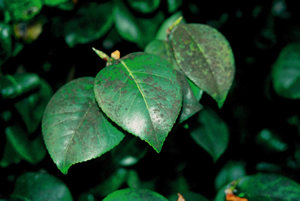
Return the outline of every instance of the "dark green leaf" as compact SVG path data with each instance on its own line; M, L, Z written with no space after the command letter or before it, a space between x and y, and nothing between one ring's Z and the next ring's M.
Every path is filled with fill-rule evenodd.
M24 21L28 20L32 18L39 13L43 5L42 0L21 0L23 1L17 0L5 0L6 6L6 7L9 11L13 19L19 21Z
M300 184L297 183L289 178L278 175L272 174L257 174L255 175L242 177L238 180L237 188L236 186L237 191L236 195L240 197L244 197L248 199L248 201L298 201L300 197Z
M74 80L65 85L59 90L55 94L47 105L42 122L42 128L45 144L52 158L59 169L65 174L66 174L71 165L98 157L116 146L123 139L124 134L111 124L105 115L100 110L95 100L95 96L93 91L94 85L94 78L89 77L85 77Z
M160 4L160 0L128 0L129 5L135 10L142 13L150 13L154 11L158 8Z
M22 74L12 75L14 76L9 75L1 76L0 79L0 87L1 91L2 99L13 99L38 87L40 83L40 78L35 74L26 73L28 74Z
M71 0L43 0L44 4L48 6L58 6L59 5L67 2Z
M229 132L228 128L226 124L213 110L206 108L200 112L198 116L198 125L190 125L191 127L191 136L199 146L200 146L210 154L215 162L217 161L219 157L223 154L227 147L229 138Z
M48 102L50 99L53 93L51 87L43 80L41 80L41 83L39 91L15 103L15 107L20 114L24 121L28 132L31 133L35 131L39 125L41 121L43 114Z
M6 137L8 145L8 150L6 151L12 151L11 153L7 153L7 155L10 155L16 159L11 159L14 161L1 161L3 162L5 166L10 165L10 162L14 162L14 163L19 161L19 159L23 159L32 164L36 164L42 160L46 155L46 150L43 142L42 135L39 135L36 139L32 140L29 140L26 133L19 124L16 123L15 125L6 127L5 130Z
M173 51L171 42L169 42L161 40L153 40L146 46L145 51L145 52L149 53L154 54L161 57L168 61L172 65L175 70L182 72L175 59Z
M180 17L183 15L182 12L183 11L179 11L175 13L164 21L160 27L156 35L156 39L159 40L166 40L167 38L167 31L170 26ZM181 23L185 23L185 20L183 19L182 18Z
M70 11L68 10L72 10L75 6L75 3L72 1L73 2L69 1L58 5L57 7L60 9Z
M195 97L187 79L183 74L178 72L179 79L181 83L181 86L183 95L183 99L182 108L179 119L179 123L181 123L186 120L192 116L196 113L200 111L203 107L197 100Z
M255 140L257 145L264 149L264 151L265 151L269 153L274 153L283 152L287 150L288 146L288 144L281 140L280 137L273 132L267 129L262 129L256 137Z
M118 60L110 66L108 66L99 72L95 80L95 93L98 104L105 113L122 128L148 142L157 152L161 151L165 139L172 128L176 120L181 108L182 96L180 84L177 78L176 72L167 61L153 54L141 53L132 53Z
M118 190L104 198L103 201L143 201L147 200L156 201L166 201L168 200L161 195L155 192L149 190L143 189L132 189L128 188L126 189Z
M173 68L178 71L178 75L181 85L183 96L183 104L179 120L179 124L193 115L197 112L201 110L202 107L199 102L200 99L196 100L194 95L196 94L199 99L199 91L200 90L201 91L198 87L194 85L194 90L193 92L190 86L193 86L193 84L191 85L186 78L181 72L182 72L177 63L174 57L173 51L172 49L171 42L164 41L160 40L154 40L148 44L145 49L145 52L157 55L166 60L171 64L172 64ZM198 88L198 91L195 89Z
M281 51L279 56L273 66L271 71L272 75L272 80L274 89L277 94L283 97L287 98L296 99L300 98L300 44L298 43L293 43L295 44L290 44L287 46Z
M113 13L114 15L116 28L121 37L131 42L136 43L143 50L147 44L154 39L157 31L160 25L164 19L163 11L160 11L151 18L147 17L140 17L138 18L133 15L124 4L121 0L116 0Z
M3 154L0 161L0 166L4 168L5 168L12 164L17 164L22 160L22 156L18 153L12 144L9 140L6 140L6 141Z
M128 186L128 187L133 188L143 188L143 186L138 174L138 172L133 169L131 171L130 169L127 175L126 182ZM148 187L147 189L149 189Z
M4 23L0 23L0 68L3 62L4 63L7 58L11 55L12 49L11 29L9 25Z
M11 201L28 200L41 201L45 200L50 201L72 201L73 199L71 193L67 187L62 181L55 177L46 173L39 173L29 172L20 176L17 180L15 186L14 191L11 196Z
M134 136L126 136L118 146L114 148L111 152L113 160L119 165L124 166L131 166L135 164L146 155L149 146L143 142L138 138Z
M245 165L243 162L231 161L230 161L226 163L226 164L220 171L217 175L215 181L215 189L218 191L224 186L234 180L236 180L240 178L241 177L246 175Z
M182 4L183 0L167 0L168 12L171 13L177 10Z
M71 47L73 47L77 44L83 44L88 43L100 38L109 31L113 24L112 12L112 8L113 4L112 2L103 3L99 4L95 2L87 3L81 5L76 14L71 18L67 22L63 23L64 31L64 35L66 43Z
M176 60L182 70L186 75L190 79L200 88L206 92L215 99L219 107L222 107L232 83L234 76L235 69L234 64L234 59L232 51L228 42L222 34L217 31L217 30L206 25L198 24L179 24L173 33L172 42Z
M102 183L89 191L97 196L105 197L106 196L111 193L112 193L122 186L122 185L125 181L128 173L128 170L121 168L120 168L111 175L105 180L100 182Z
M184 198L187 201L209 201L208 199L201 195L191 191L188 191L184 192L179 192ZM176 201L178 198L178 194L176 194L172 195L169 199L169 201Z
M201 89L197 86L191 81L188 79L188 82L191 88L191 90L192 90L195 97L198 102L199 102L202 97L203 93L203 90Z

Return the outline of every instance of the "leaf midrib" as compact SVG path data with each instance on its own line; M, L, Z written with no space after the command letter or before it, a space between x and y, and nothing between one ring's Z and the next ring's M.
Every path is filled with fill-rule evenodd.
M152 127L155 128L153 124L153 121L151 116L150 113L148 104L145 98L145 96L142 91L142 90L139 85L134 75L133 75L131 71L128 67L124 61L120 60L122 64L128 72L133 79L136 84L137 88L138 86L139 92L140 92L142 96L144 101L147 108L148 113L150 118ZM155 135L157 143L159 143L156 133Z
M211 70L211 65L208 61L208 57L205 55L204 51L200 45L199 46L197 42L196 44L196 41L193 36L185 27L186 26L182 26L182 27L188 34L199 49L200 51L203 55L207 64L208 64L209 68L208 68L211 73L212 77L213 77L214 81L217 91L218 97L220 94L220 92L217 81L215 77L212 68Z
M78 129L82 124L85 119L86 116L90 111L92 107L92 105L89 101L89 107L87 111L86 111L84 115L81 119L79 123L75 129L74 128L74 133L71 137L71 138L68 143L66 149L66 153L64 158L63 167L65 167L65 166L67 155L69 148L70 145L72 140L73 140L73 138L77 132L75 132L79 130Z

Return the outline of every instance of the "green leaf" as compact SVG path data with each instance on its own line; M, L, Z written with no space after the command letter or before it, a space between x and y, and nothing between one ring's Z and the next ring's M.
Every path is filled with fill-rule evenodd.
M182 5L183 1L184 0L167 0L168 12L171 13L175 11Z
M90 190L91 193L97 196L105 197L106 196L111 193L112 193L122 186L122 185L125 181L128 174L128 170L121 168L120 168L107 178L106 180L102 181L101 180L101 184Z
M215 187L216 190L218 191L224 186L234 180L236 180L240 178L241 177L246 175L245 165L243 162L233 161L228 161L222 168L217 175L214 183Z
M184 198L187 201L209 201L208 199L201 195L191 191L188 191L184 192L179 192ZM176 201L178 198L178 194L175 194L173 195L167 200L172 201Z
M43 0L44 4L48 6L57 6L64 3L71 1L69 0Z
M124 138L120 144L111 151L112 157L116 164L127 167L135 164L146 155L149 146L148 146L138 138L134 136L129 136L129 135Z
M177 19L183 15L182 12L183 11L179 11L175 13L164 21L160 27L156 35L156 39L159 40L166 40L167 38L167 31L170 26L173 25L173 24ZM184 23L186 22L185 19L182 19L180 23Z
M9 25L4 23L0 23L0 68L1 66L11 54L12 52L12 48L11 29Z
M0 166L4 168L5 168L12 164L18 164L22 159L21 155L18 153L12 144L9 140L6 140L6 141L2 157L0 161Z
M198 101L195 97L187 79L182 73L178 73L179 79L181 83L181 86L183 95L183 99L182 108L179 119L179 123L181 123L189 118L201 110L203 107Z
M131 13L121 0L115 0L115 5L113 11L115 21L115 25L118 32L122 38L131 42L135 43L143 50L147 44L154 39L157 31L160 25L164 19L164 15L162 11L157 12L154 16L150 17L138 17L138 18Z
M48 83L43 80L41 80L39 91L15 103L14 106L21 116L27 128L27 131L30 133L34 132L38 127L41 121L43 114L48 102L50 99L53 93L51 88L48 84Z
M286 151L288 148L288 144L281 140L279 136L275 133L268 129L264 129L259 132L255 139L256 144L268 153L277 153Z
M218 104L219 108L221 108L225 100L233 80L235 71L233 54L229 44L225 37L215 29L208 26L209 25L195 24L179 24L173 33L172 39L172 43L176 60L178 64L187 77L193 81L197 86L206 92L215 99Z
M142 13L150 13L154 11L158 8L160 4L160 0L128 0L129 5L135 10Z
M236 195L240 197L244 197L248 199L248 201L275 201L273 200L280 201L294 201L299 200L300 194L300 184L297 183L289 178L278 175L272 174L257 174L255 175L242 177L238 180L237 188L236 186L237 191Z
M95 87L94 89L97 101L102 110L115 122L124 129L149 143L159 154L161 150L165 139L172 128L176 120L181 108L182 96L180 84L177 78L176 71L172 69L169 63L165 60L153 54L141 53L132 53L118 60L110 66L108 66L99 72L95 80Z
M181 72L182 72L175 60L171 44L171 42L164 41L160 40L153 40L146 46L145 51L145 52L157 55L166 60L171 64L175 70L179 71L178 74L182 90L183 96L183 103L181 112L179 120L179 124L180 123L187 119L202 109L202 105L199 102L200 99L196 100L194 95L196 94L199 99L199 94L195 88L197 88L201 91L198 87L194 86L194 91L192 91L191 86L194 84L191 85L186 78Z
M24 21L28 20L32 18L39 13L42 8L43 5L42 0L21 0L23 1L17 0L5 0L6 6L6 7L9 11L13 19L17 21Z
M132 169L130 170L129 170L127 175L126 182L129 188L142 188L144 187L143 184L140 179L137 171L133 169ZM147 189L149 189L148 187Z
M72 201L73 199L71 194L69 190L65 184L59 179L47 173L41 173L29 172L22 175L17 179L14 190L11 196L11 201L26 200L31 200L40 201L44 200L51 201L58 201L56 200L65 201Z
M193 91L193 93L197 101L199 102L202 97L203 93L203 90L201 89L197 86L191 81L188 79L187 79L192 91Z
M212 157L214 162L216 162L221 155L223 154L227 147L229 138L229 132L228 128L226 124L213 110L206 108L200 112L197 119L198 123L197 125L190 125L191 127L191 136L198 145L200 146L209 153Z
M13 99L36 88L39 86L40 82L40 78L36 74L27 73L25 74L8 75L2 76L0 78L0 87L2 98L3 99Z
M72 48L77 44L83 44L91 42L100 38L106 34L113 25L112 10L113 2L108 2L99 4L95 2L88 3L82 4L75 15L64 23L63 22L64 35L66 43Z
M63 86L51 99L46 108L42 122L42 128L45 144L53 160L62 173L66 174L71 165L98 157L115 147L123 139L124 134L115 127L100 110L95 100L95 96L93 91L94 85L94 78L88 77L84 77L72 81Z
M290 44L283 48L278 57L272 68L271 75L274 89L277 94L285 98L296 99L300 98L300 44L298 43L292 43L294 44Z
M147 200L156 201L166 201L168 200L161 195L155 192L149 190L143 189L134 189L128 188L126 189L118 190L104 198L103 201L143 201Z
M42 135L40 135L36 138L33 140L29 140L26 133L18 123L15 123L14 125L6 127L5 131L7 142L9 144L7 151L11 151L13 152L9 153L6 154L16 158L12 160L14 161L5 161L5 158L1 161L2 165L7 166L11 164L10 162L15 162L13 163L19 162L19 159L23 159L32 164L36 164L42 160L46 155L46 150L43 142Z
M172 65L175 70L182 72L175 59L173 50L171 42L169 42L161 40L153 40L147 46L146 45L145 52L149 53L154 54L163 58L168 61Z

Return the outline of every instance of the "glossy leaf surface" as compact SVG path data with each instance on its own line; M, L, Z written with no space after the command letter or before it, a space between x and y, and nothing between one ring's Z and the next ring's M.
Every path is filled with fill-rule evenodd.
M81 5L76 14L69 20L63 24L65 41L66 41L68 45L72 48L77 44L83 44L88 43L100 38L109 31L113 24L112 11L112 6L113 6L112 2L102 3L90 2L92 3L86 3Z
M16 109L19 113L24 121L27 128L27 131L30 133L34 132L38 127L40 124L43 114L48 102L50 99L53 93L51 87L43 80L41 80L40 86L38 91L19 101L14 104L14 105Z
M292 99L296 99L300 98L300 44L296 43L287 46L281 51L279 56L273 66L271 72L273 85L275 92L279 95L283 97Z
M191 136L198 145L200 146L209 153L212 157L214 162L216 162L221 155L223 154L227 147L229 138L229 132L228 128L226 124L213 110L206 108L200 112L197 119L198 123L197 125L191 125Z
M42 122L42 128L45 144L53 160L59 169L65 174L66 174L70 166L73 164L89 160L100 156L114 147L123 139L124 134L111 124L107 118L100 110L95 100L95 96L93 90L94 78L89 77L85 77L74 80L63 86L51 99L46 108Z
M9 75L1 76L0 79L0 83L2 99L13 99L36 88L39 87L40 82L40 78L35 74L28 73L26 74Z
M172 42L173 47L176 60L182 70L190 80L191 80L200 88L206 92L215 99L219 107L222 107L233 80L235 71L233 54L229 44L225 37L215 29L208 26L209 25L195 24L179 24L173 33Z
M288 201L299 200L300 194L300 184L297 183L289 178L278 175L272 174L257 174L255 175L242 177L238 182L237 187L238 192L235 194L240 197L244 197L248 199L248 201L258 201L256 200L265 201L274 201L272 200L281 201Z
M13 19L19 21L24 21L28 20L32 18L39 13L43 5L42 0L21 0L23 1L15 0L5 0L6 6L10 13Z
M103 201L133 201L131 200L140 201L150 200L153 201L169 201L161 195L155 192L149 190L143 189L134 189L126 188L128 189L124 189L116 191L104 198Z
M102 110L115 122L124 129L149 143L157 152L160 152L164 141L174 124L181 109L182 96L180 84L177 78L176 71L174 71L168 62L153 54L141 53L132 53L122 58L99 72L95 80L95 93L97 101Z
M9 25L4 23L0 23L0 67L4 61L11 55L12 49L11 29Z
M154 11L158 8L160 4L160 0L128 0L129 5L135 10L142 13L150 13Z
M44 200L51 201L55 201L59 200L66 201L72 201L73 199L71 194L69 190L65 184L59 179L47 173L41 173L29 172L20 176L17 180L15 186L14 191L11 196L11 201L24 200L33 200L40 201Z
M140 48L144 49L149 42L154 39L157 31L164 18L162 11L157 12L152 18L147 17L141 18L143 17L136 18L128 9L121 0L115 0L115 4L113 13L115 20L115 25L118 32L122 38L129 41L137 44Z

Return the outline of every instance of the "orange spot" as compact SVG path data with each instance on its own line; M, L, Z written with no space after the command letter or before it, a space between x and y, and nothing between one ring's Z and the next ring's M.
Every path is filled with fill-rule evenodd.
M233 194L232 190L231 189L227 189L225 190L226 196L226 201L247 201L249 200L245 198L241 198Z
M76 4L78 3L78 0L73 0L73 3Z
M179 193L178 194L178 200L176 201L185 201L184 197Z
M119 59L120 59L120 52L118 50L114 51L112 54L111 52L111 57L116 60Z

